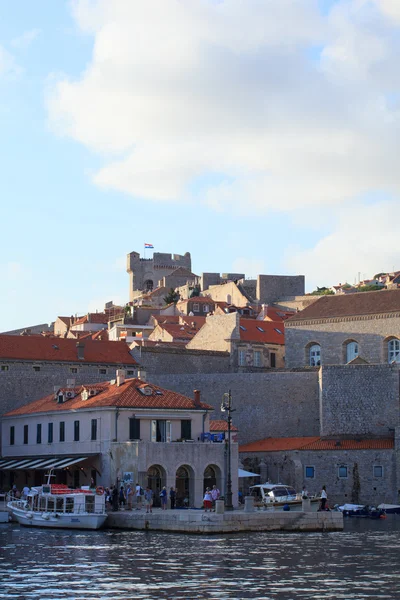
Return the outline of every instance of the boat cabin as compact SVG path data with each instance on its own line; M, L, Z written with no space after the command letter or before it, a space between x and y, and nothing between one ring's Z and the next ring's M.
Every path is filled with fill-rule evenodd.
M255 503L265 504L293 502L300 498L293 487L282 484L277 484L266 483L262 484L257 484L249 488L250 495L255 496Z

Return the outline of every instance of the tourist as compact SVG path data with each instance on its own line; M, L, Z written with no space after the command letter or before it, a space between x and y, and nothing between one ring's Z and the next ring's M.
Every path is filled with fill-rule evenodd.
M218 500L220 496L220 491L215 484L213 487L211 491L212 501L212 505L215 511L215 504L216 500Z
M167 506L167 501L168 499L166 487L164 486L161 491L160 494L161 502L161 506L162 510L166 510Z
M127 510L132 510L133 497L134 493L133 489L131 485L132 484L128 484L126 491L127 505Z
M119 506L121 507L125 507L126 501L126 499L124 487L123 485L120 486L119 497Z
M119 503L118 490L116 486L112 485L111 488L111 494L112 510L114 511L118 511L119 507Z
M174 488L172 487L171 486L169 494L170 502L171 509L175 509L176 496L176 492Z
M306 486L303 486L301 494L302 499L307 499L308 497L308 492L306 488Z
M139 483L137 483L136 486L136 510L140 510L142 505L142 502L143 490Z
M15 483L12 487L11 493L12 495L15 499L19 499L21 495L19 489L18 491L17 487Z
M209 511L210 513L212 510L212 502L213 500L211 492L209 487L207 487L205 492L203 501L204 503L204 508L205 512Z
M153 491L147 485L145 492L144 491L144 496L146 507L146 513L152 513L153 495Z
M105 489L105 494L106 510L110 510L111 508L111 501L112 501L111 497L111 493L109 488L107 486Z
M30 489L29 486L25 485L22 491L22 499L24 499L26 500L29 493L30 493Z
M319 510L322 511L327 510L327 505L326 507L327 501L327 494L326 487L327 486L323 485L320 496L321 497L320 506Z

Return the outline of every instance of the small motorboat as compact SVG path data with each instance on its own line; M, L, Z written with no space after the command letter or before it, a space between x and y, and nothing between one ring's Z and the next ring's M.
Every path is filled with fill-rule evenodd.
M51 474L48 474L48 482L39 487L33 487L25 499L11 499L6 505L13 519L17 520L21 525L37 527L74 529L98 529L103 526L107 518L107 514L105 510L105 496L103 488L99 487L96 491L88 489L71 489L67 486L62 484L50 484Z
M385 511L386 514L400 514L400 505L388 504L383 503L377 506L378 509Z
M351 504L344 504L344 505L336 507L338 511L342 512L344 516L353 517L359 517L376 519L384 517L386 514L384 510L377 507L367 505Z
M254 496L255 500L255 506L261 506L265 508L284 510L301 510L303 501L305 498L303 498L301 493L297 493L295 489L291 486L279 483L275 484L267 482L268 483L254 485L249 488L250 495ZM319 505L320 499L319 497L312 497L308 496L306 499L310 501L310 509L316 511Z

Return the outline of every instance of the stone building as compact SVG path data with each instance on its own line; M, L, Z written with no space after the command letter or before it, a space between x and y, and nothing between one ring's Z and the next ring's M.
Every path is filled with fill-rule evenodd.
M383 363L400 362L400 289L371 292L361 292L349 295L322 296L314 303L292 317L285 322L286 342L286 364L288 368L310 366L346 364L356 359L369 363Z
M119 370L114 381L62 388L41 399L7 413L2 419L2 461L0 465L4 487L42 484L45 469L54 468L57 482L77 487L90 484L92 478L97 486L120 485L123 481L139 482L143 487L149 485L154 493L155 503L159 502L159 493L163 486L177 488L177 506L201 507L205 487L216 484L220 489L224 489L226 472L224 435L216 439L209 437L211 406L201 401L199 391L195 390L193 398L155 386L143 378L125 379L124 371ZM231 470L237 473L238 465L237 443L231 439ZM233 478L234 503L237 504L237 478Z
M149 259L141 258L139 253L132 252L127 255L127 271L130 279L129 288L129 300L132 301L136 296L140 296L143 291L151 291L152 289L162 285L162 279L171 275L178 269L182 268L191 273L191 257L188 251L184 255L160 253L154 253L153 258ZM182 278L178 278L180 282Z

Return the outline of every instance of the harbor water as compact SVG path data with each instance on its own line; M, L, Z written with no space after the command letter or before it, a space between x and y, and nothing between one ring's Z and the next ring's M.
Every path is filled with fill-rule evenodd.
M76 531L30 529L8 524L0 525L0 599L45 600L194 599L222 600L226 599L337 600L400 599L400 516L390 515L385 520L345 519L345 531L336 533L254 533L207 536L199 536L154 532L123 531L119 530Z

